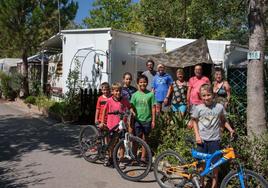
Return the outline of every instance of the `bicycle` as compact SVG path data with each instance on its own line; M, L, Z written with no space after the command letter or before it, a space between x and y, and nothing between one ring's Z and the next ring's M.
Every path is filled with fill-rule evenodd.
M227 147L224 149L216 151L212 154L201 153L197 151L192 146L191 153L192 157L198 160L191 163L187 163L178 153L172 150L168 150L162 153L156 158L154 166L154 174L157 181L161 188L185 187L189 187L200 188L200 178L205 176L211 173L213 169L231 160L237 159L236 155L233 147ZM238 165L236 170L230 171L224 178L221 183L220 188L236 187L249 188L247 187L258 188L268 188L268 182L264 178L253 171L243 168L242 164L237 160L236 161ZM193 139L186 139L187 142L194 146L194 142ZM200 171L200 166L205 163L205 169L202 171ZM216 160L215 163L212 164L212 160ZM223 156L220 158L218 157Z
M121 176L125 179L132 181L138 181L142 179L147 176L151 168L152 162L152 154L149 146L143 140L138 137L132 135L126 131L127 127L124 122L123 119L130 116L130 112L122 112L116 111L108 114L114 114L119 116L120 120L119 124L109 131L107 130L102 130L93 125L89 125L81 130L79 138L79 142L81 153L84 159L90 162L96 162L99 160L103 160L107 159L107 153L109 149L115 145L113 152L113 164L116 169ZM147 157L146 161L141 160L141 150L143 146L146 151ZM113 136L108 144L105 143L105 137L111 133L113 133ZM124 154L124 157L120 156L120 151L122 154L122 150ZM118 129L120 131L115 131Z

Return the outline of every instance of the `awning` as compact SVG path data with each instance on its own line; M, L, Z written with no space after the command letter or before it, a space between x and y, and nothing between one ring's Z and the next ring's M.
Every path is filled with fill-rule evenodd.
M193 42L179 48L178 48L166 53L162 53L149 55L139 55L138 57L146 60L150 59L154 60L157 64L161 63L168 67L182 67L182 68L196 65L197 64L205 63L207 64L211 64L213 63L211 58L209 52L206 40L203 37Z

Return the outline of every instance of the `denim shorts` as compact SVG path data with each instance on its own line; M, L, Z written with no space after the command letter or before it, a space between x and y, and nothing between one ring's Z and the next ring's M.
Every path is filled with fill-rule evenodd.
M171 107L172 107L172 111L175 112L180 112L185 113L187 108L188 107L184 104L172 104Z
M147 136L148 136L151 131L151 122L145 122L135 121L134 127L135 131L135 135L137 136L141 136L142 134L142 133Z

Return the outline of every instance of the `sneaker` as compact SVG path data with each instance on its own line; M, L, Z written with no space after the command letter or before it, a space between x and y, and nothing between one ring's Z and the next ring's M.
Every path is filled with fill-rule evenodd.
M126 167L125 163L121 162L119 162L119 168L121 169L125 169Z
M96 146L92 148L91 147L88 151L91 153L93 153L97 152L97 146Z
M113 159L111 158L107 158L109 159L105 159L103 166L104 164L104 166L113 168L114 167L113 164Z

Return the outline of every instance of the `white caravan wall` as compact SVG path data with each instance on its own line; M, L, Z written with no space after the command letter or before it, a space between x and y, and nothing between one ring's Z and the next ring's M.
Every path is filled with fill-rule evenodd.
M66 83L70 67L71 62L74 56L79 49L92 47L96 50L101 50L105 52L99 52L103 54L108 50L108 40L110 39L110 35L106 31L98 32L73 32L63 31L63 91L65 94L67 90ZM82 80L86 81L84 87L93 87L99 88L100 83L104 82L108 82L107 64L107 60L106 56L100 56L100 60L103 61L103 68L100 69L100 74L96 75L96 71L92 71L98 67L94 62L94 58L95 52L91 52L87 50L84 50L76 55L82 56L86 56L87 53L89 53L83 64L82 71L81 70L82 76ZM81 57L79 59L81 61L85 58ZM72 66L75 65L73 61Z
M149 37L141 35L128 33L119 32L117 31L112 31L111 60L111 82L121 82L124 72L130 72L133 76L133 80L132 85L136 86L136 80L138 71L145 71L146 69L145 61L140 59L135 55L153 54L160 53L164 51L164 45L164 39L153 37Z

